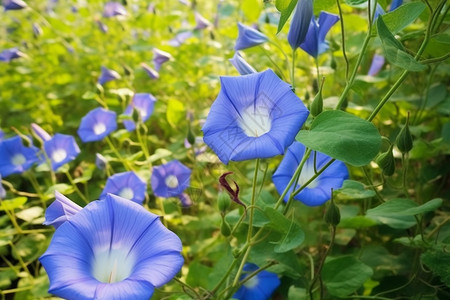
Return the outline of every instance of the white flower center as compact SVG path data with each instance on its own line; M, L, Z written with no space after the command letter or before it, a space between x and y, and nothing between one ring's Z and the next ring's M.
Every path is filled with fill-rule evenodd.
M52 154L52 158L54 162L58 163L64 160L67 156L67 152L63 149L56 149Z
M119 192L119 196L126 199L132 199L134 197L134 193L132 189L128 187L124 187L126 188L122 188Z
M257 276L254 276L245 283L244 282L244 286L248 288L252 288L258 285L259 280L258 280Z
M99 135L105 132L106 131L106 127L105 124L101 123L96 123L93 128L95 134L98 135Z
M165 180L165 184L170 188L174 188L178 187L179 182L178 181L177 177L173 175L168 175L170 176L167 176Z
M304 165L302 169L301 174L299 178L297 183L299 187L303 186L305 184L315 175L314 166L314 162L309 163L308 160ZM317 178L311 182L307 187L310 188L314 188L318 186L319 182L318 183L318 178ZM313 153L310 155L312 156L315 154ZM316 166L316 169L320 169L318 168Z
M11 160L12 164L16 166L20 166L24 164L26 161L26 159L24 155L20 153L18 153L14 155Z
M112 283L119 282L127 278L131 273L134 266L134 258L130 256L128 251L123 249L107 249L109 250L96 252L93 261L92 266L92 274L94 278L101 282L108 283Z
M270 112L268 108L263 106L253 106L253 105L246 108L241 114L242 118L237 122L246 135L250 137L257 137L261 136L270 131L271 127L271 123Z

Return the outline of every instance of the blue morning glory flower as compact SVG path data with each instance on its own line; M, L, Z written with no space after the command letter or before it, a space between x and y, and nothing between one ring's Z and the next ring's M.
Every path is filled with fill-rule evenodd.
M134 95L130 105L125 109L124 115L131 116L133 112L133 108L139 112L142 122L147 121L153 112L154 106L155 101L156 103L156 98L152 95L148 93L138 93ZM136 125L134 121L130 120L124 120L123 122L125 127L128 131L132 131L136 129Z
M44 149L46 153L48 158L51 160L52 170L56 171L60 167L65 164L73 160L77 157L80 152L80 150L76 142L74 137L70 135L61 134L57 133L51 139L44 142Z
M385 62L385 59L383 55L375 54L374 56L369 70L368 73L369 76L373 76L377 75L383 66Z
M29 169L32 165L38 161L38 155L39 149L33 146L29 147L26 147L23 145L21 137L16 136L11 138L3 140L0 144L0 174L2 177L6 177L11 174L17 173L21 173Z
M291 89L291 86L281 80L271 69L261 72L248 75L233 77L226 76L221 78L221 90L216 100L212 105L206 121L202 129L204 134L204 141L217 155L224 164L228 164L229 160L238 161L260 158L267 158L284 153L286 148L293 142L296 135L309 115L309 111Z
M5 11L10 10L19 10L24 8L28 6L27 5L24 1L20 0L3 0L3 4Z
M109 2L104 5L103 17L107 17L122 16L126 16L127 14L127 12L124 6L121 4L117 2Z
M81 300L100 299L150 299L155 288L162 286L171 280L181 270L184 260L181 254L182 246L180 238L163 226L158 216L148 211L144 207L126 199L113 195L107 195L105 200L93 201L57 228L47 250L39 259L48 274L50 282L49 293L67 299Z
M392 11L396 9L397 8L402 5L403 1L404 0L393 0L391 3L390 7L390 11Z
M210 22L199 13L196 10L195 12L195 17L196 25L194 29L203 29L208 28L211 24Z
M326 35L331 28L340 18L336 15L325 12L321 12L317 21L314 17L311 20L308 31L304 42L299 46L310 55L315 58L320 54L326 51L329 47L328 43L325 39Z
M240 50L252 47L263 43L267 41L268 41L268 37L259 31L249 26L247 26L239 22L238 23L238 37L236 41L234 49L237 50L235 51Z
M349 174L346 166L343 162L335 160L329 167L304 189L293 198L298 200L309 206L316 206L321 205L331 198L331 189L337 189L341 187L344 180L348 178ZM305 152L305 146L298 142L294 142L288 149L282 161L273 175L272 179L278 192L282 194L295 172ZM314 152L312 152L304 165L300 176L298 182L293 184L290 190L285 196L284 201L288 201L290 195L294 189L298 189L308 181L314 174ZM327 155L317 152L316 157L316 170L319 170L332 159Z
M266 300L270 298L273 293L278 287L280 285L280 281L277 274L264 270L263 270L243 284L239 289L232 297L239 300ZM241 280L245 279L249 274L257 270L258 266L250 263L246 263L243 268L244 273L240 279Z
M107 68L103 66L101 66L101 74L98 80L98 83L102 85L110 81L116 80L121 78L121 76L115 71Z
M100 153L96 153L96 158L95 163L98 169L102 170L106 169L108 162L106 158L101 154Z
M146 64L145 63L141 63L141 66L146 72L151 79L158 79L159 77L159 73L157 71L150 67Z
M169 53L156 48L153 48L153 61L156 71L159 71L162 65L163 64L171 59L173 57Z
M9 48L11 49L2 50L4 51L0 52L0 61L6 62L10 62L11 60L19 58L25 56L25 54L20 51L16 48Z
M80 211L81 211L82 207L72 201L57 191L55 191L55 201L46 209L45 214L45 220L44 225L52 225L56 229L62 224L68 220L74 215Z
M93 110L92 110L82 118L80 125L77 132L79 136L83 142L100 141L112 132L117 129L116 114L115 112L104 109L104 108L99 107Z
M175 37L168 42L169 45L174 47L178 47L182 45L187 39L193 36L193 33L190 31L185 31L178 33Z
M378 2L375 9L375 13L373 19L373 23L377 20L378 16L386 14L385 13L385 12L379 3Z
M163 165L158 166L154 166L151 178L151 183L154 194L159 197L169 198L170 197L177 197L181 195L185 189L189 186L190 182L191 170L187 167L177 160L173 160Z
M255 73L258 72L249 64L245 60L240 54L240 53L236 51L233 57L234 58L229 59L229 60L239 73L239 74L244 75Z
M295 8L293 16L291 21L289 30L288 35L288 41L290 45L293 50L297 49L300 45L304 41L309 28L310 23L313 16L313 5L312 0L299 0Z
M142 204L145 198L147 187L146 183L137 176L135 172L130 171L128 172L118 173L108 178L105 186L99 199L105 199L108 194L112 194L117 195L123 198L131 200L139 204Z
M33 133L44 142L49 140L52 138L50 134L47 132L41 127L37 124L36 123L32 123L31 126Z

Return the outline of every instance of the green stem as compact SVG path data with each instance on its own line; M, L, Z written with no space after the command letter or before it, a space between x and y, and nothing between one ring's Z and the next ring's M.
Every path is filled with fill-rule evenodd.
M89 200L86 197L80 190L77 185L74 181L72 177L68 171L65 172L65 173L69 181L74 188L76 192L80 197L86 204L89 204Z
M110 148L128 171L133 170L133 169L129 164L129 162L124 159L121 155L120 153L114 145L108 135L105 139L108 144Z
M349 69L350 67L348 58L346 52L345 39L345 35L344 20L342 11L339 0L336 0L336 3L338 8L340 19L341 31L341 35L342 49L343 55L346 65L346 71L345 75L346 83L348 84Z
M294 91L295 93L295 63L296 53L296 49L293 49L292 52L292 58L291 75L291 80L292 88Z
M138 140L142 150L143 150L144 155L146 159L147 162L149 158L149 154L146 143L144 141L140 132L140 130L141 124L140 126L141 121L138 121L138 124L136 126L136 131Z
M402 164L403 168L402 177L402 187L405 197L409 197L409 194L407 188L407 177L408 163L408 159L407 154L403 153L402 154Z
M188 290L189 290L194 294L196 298L194 299L198 299L202 298L200 296L195 289L186 283L182 282L182 281L175 277L173 279L182 286L183 290L187 289Z
M25 172L25 173L39 197L42 203L44 210L46 207L46 200L43 193L42 194L41 188L33 172L29 170Z

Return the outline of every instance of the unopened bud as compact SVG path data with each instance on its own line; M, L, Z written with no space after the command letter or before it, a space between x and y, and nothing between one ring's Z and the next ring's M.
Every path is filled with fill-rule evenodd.
M335 227L336 226L340 223L340 214L339 207L335 204L333 200L333 195L330 202L330 203L327 209L326 210L324 217L324 219L326 223Z
M409 112L408 115L407 120L405 125L401 130L396 139L396 143L398 148L402 153L406 153L410 151L412 149L413 145L413 139L411 134L409 130Z
M188 126L187 139L190 145L191 143L192 147L195 143L195 136L193 132L192 131L190 123L187 124L189 124Z
M231 230L230 226L226 221L224 218L222 218L221 227L220 229L223 236L227 237L231 234Z
M141 120L141 118L139 110L135 108L133 108L132 117L133 121L137 123Z
M386 176L390 176L394 174L395 170L395 162L393 154L393 145L391 145L387 151L381 154L376 158L376 162L382 170L383 174Z
M218 207L221 212L226 212L230 206L231 202L230 197L226 192L222 191L220 191L218 197Z
M323 77L319 90L311 104L310 109L311 115L315 117L321 113L323 109L323 101L322 92L323 86L325 79L325 77Z

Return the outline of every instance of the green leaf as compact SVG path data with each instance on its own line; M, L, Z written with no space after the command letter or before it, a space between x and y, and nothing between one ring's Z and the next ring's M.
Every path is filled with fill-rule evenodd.
M392 64L402 68L409 71L423 71L426 67L417 61L410 55L406 52L403 46L394 36L389 30L383 20L383 16L378 16L377 22L378 34L382 42L383 47L385 55L388 61Z
M303 231L298 224L291 220L287 219L283 214L271 207L265 207L264 212L271 222L265 225L265 226L281 233L282 235L281 239L275 243L271 242L276 245L274 249L275 253L283 253L293 249L299 246L303 243L305 236Z
M334 296L341 297L347 296L355 291L359 288L371 277L373 273L372 269L352 256L345 256L326 261L322 271L322 277L325 285L329 293Z
M97 95L95 95L97 94L91 91L87 91L82 95L82 99L86 100L90 100L95 99Z
M309 131L305 130L300 131L296 139L311 149L321 152L334 158L355 166L362 166L367 164L378 154L381 143L381 137L377 129L372 123L351 114L339 110L325 111L318 115L312 123Z
M368 1L369 0L345 0L346 3L351 6L358 6Z
M450 253L438 250L431 250L422 254L421 257L422 262L436 275L440 277L441 281L448 287L450 287Z
M38 206L34 206L20 211L16 213L16 217L23 220L27 222L30 222L39 217L43 216L44 209L43 208Z
M397 33L410 24L416 20L425 8L425 4L419 1L415 2L407 3L390 12L389 12L382 16L383 20L389 31L393 34Z
M371 227L377 225L376 221L373 220L364 216L353 216L355 217L343 218L338 226L340 228L351 228L358 229L362 228Z
M277 0L276 3L277 8L281 13L281 14L277 30L277 34L280 32L289 18L298 1L299 0ZM278 9L280 8L278 7L282 8L284 9Z
M149 157L149 161L152 162L154 162L162 158L168 157L168 156L172 155L172 152L169 150L163 148L159 148L155 150L154 154Z
M368 210L366 214L373 216L412 216L427 212L433 211L442 205L442 199L438 198L431 200L420 206L410 199L405 199L399 198L390 200L374 208Z
M26 203L27 199L27 197L17 197L12 199L6 200L2 200L1 202L0 211L5 210L6 210L10 211L21 207Z
M184 105L181 101L174 99L170 99L168 102L166 116L169 123L172 127L176 127L179 122L185 118L185 109Z
M243 1L241 8L244 14L249 21L256 21L261 12L261 5L262 1L256 0L246 0L248 1Z
M334 192L334 196L335 196L337 200L344 200L365 199L370 198L375 196L375 192L373 190L364 188L366 187L361 183L357 181L349 180L345 180L342 187Z

